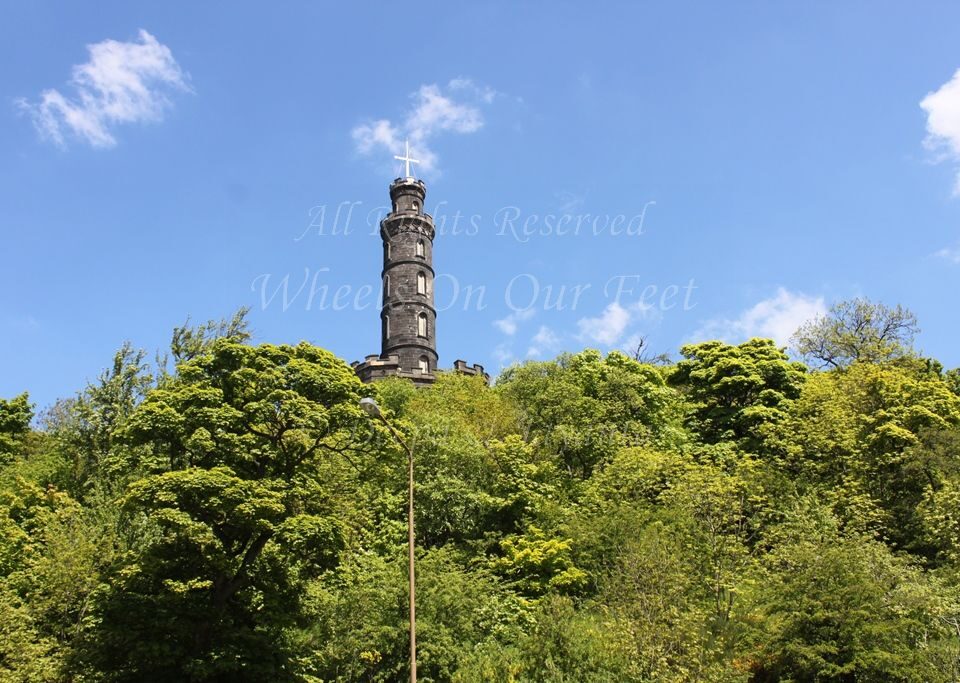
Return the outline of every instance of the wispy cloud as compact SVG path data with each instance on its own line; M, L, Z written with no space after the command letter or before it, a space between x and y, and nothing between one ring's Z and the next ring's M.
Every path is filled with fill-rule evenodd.
M40 329L40 322L33 316L28 314L21 316L8 316L4 318L4 325L9 329L16 332L28 332Z
M40 135L60 146L66 145L66 133L95 147L111 147L117 144L112 129L118 124L160 121L171 104L168 95L175 91L189 91L188 79L172 55L170 49L145 30L140 30L137 40L132 42L109 40L87 46L90 58L87 62L73 66L69 86L73 92L67 95L55 89L43 90L38 101L18 100L18 107L30 115Z
M936 153L938 161L950 160L960 163L960 69L958 69L950 80L941 86L937 91L929 93L920 103L921 108L927 113L927 136L924 142L926 147ZM954 196L960 196L960 171L958 171L954 187Z
M579 331L578 339L582 342L593 342L607 346L615 346L622 340L630 325L640 319L644 319L653 313L653 306L640 301L624 305L615 301L606 306L599 316L581 318L577 323Z
M779 345L787 345L792 334L806 321L826 313L827 309L823 297L813 297L800 293L793 293L781 287L773 297L761 301L741 313L738 317L731 319L718 318L708 321L690 337L692 341L699 341L717 339L729 342L738 342L754 337L773 338Z
M945 248L938 251L935 255L954 264L960 264L960 247L956 247L954 248Z
M402 121L396 122L389 119L370 120L354 127L351 134L359 153L365 155L380 151L393 155L402 152L405 139L410 141L412 154L420 161L419 168L427 172L437 172L438 157L431 146L433 138L442 133L473 133L485 125L480 107L492 103L498 93L490 88L478 85L466 78L455 78L444 87L434 84L424 84L411 95L411 106Z
M530 319L535 315L535 308L528 308L514 311L505 317L494 321L494 325L502 332L508 336L512 336L516 333L520 323Z
M516 360L512 350L507 343L501 343L494 348L493 353L494 358L501 368L506 367Z
M560 213L565 214L574 213L582 209L586 198L585 194L581 193L576 193L568 191L559 191L554 194L557 201L557 207Z
M561 344L561 340L558 334L546 326L541 326L536 334L532 337L526 354L528 358L539 357L546 353L550 353L557 350Z
M617 343L625 331L630 321L630 312L617 302L611 302L598 317L579 319L578 324L581 339L590 340L607 345L612 345Z

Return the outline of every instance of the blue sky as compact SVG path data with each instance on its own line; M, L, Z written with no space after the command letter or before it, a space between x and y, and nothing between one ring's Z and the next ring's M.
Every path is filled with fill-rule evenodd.
M917 346L951 367L960 365L956 292L960 279L960 7L955 3L698 3L373 4L362 8L317 3L99 3L10 2L0 12L0 209L4 242L0 287L0 397L29 390L40 408L93 380L125 339L152 352L164 347L177 323L223 317L248 304L256 341L312 341L351 361L379 351L378 287L381 251L374 226L394 176L393 147L410 137L428 188L427 209L441 222L435 250L441 367L460 357L492 368L569 349L628 347L645 335L652 351L676 353L682 343L703 338L788 337L795 325L838 300L860 295L913 309L922 323Z

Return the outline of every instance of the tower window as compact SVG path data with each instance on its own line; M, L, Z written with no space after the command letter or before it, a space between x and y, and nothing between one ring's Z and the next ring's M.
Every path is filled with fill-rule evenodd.
M418 316L418 335L422 337L427 337L427 317L426 313L420 313Z
M390 279L389 275L384 275L384 299L390 295Z
M417 293L423 295L427 294L426 281L426 275L422 272L418 272L417 277Z
M412 210L415 212L419 212L419 205L417 201L413 201L412 204Z
M386 261L390 259L391 254L391 250L390 243L388 242L384 242L384 260Z
M390 322L389 315L384 315L384 337L385 339L389 338L390 334Z
M429 373L429 359L425 356L421 356L419 359L419 368L421 373Z
M425 256L425 245L423 239L417 241L416 248L416 256L421 258Z

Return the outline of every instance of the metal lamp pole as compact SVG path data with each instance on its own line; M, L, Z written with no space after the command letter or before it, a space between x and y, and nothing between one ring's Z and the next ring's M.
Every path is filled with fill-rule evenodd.
M413 451L404 441L382 413L375 400L371 398L362 398L359 405L369 416L380 419L390 432L394 438L406 451L408 458L408 513L409 607L410 629L410 683L417 683L415 592L415 561L414 544L415 540L414 521L414 466Z

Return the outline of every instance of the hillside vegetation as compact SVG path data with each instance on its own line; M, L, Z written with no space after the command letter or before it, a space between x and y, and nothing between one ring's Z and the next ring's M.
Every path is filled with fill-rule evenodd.
M960 680L960 374L912 350L916 323L910 312L861 301L847 302L797 331L798 362L768 339L734 345L716 341L684 346L677 362L644 363L622 353L589 351L509 367L491 388L477 378L446 374L425 391L399 380L364 386L345 362L317 346L251 345L244 318L176 329L167 358L147 364L145 354L126 345L96 382L36 416L26 393L0 403L0 681L403 681L407 676L405 454L383 427L360 411L359 398L373 396L416 453L419 680L423 681L610 682L943 682Z

